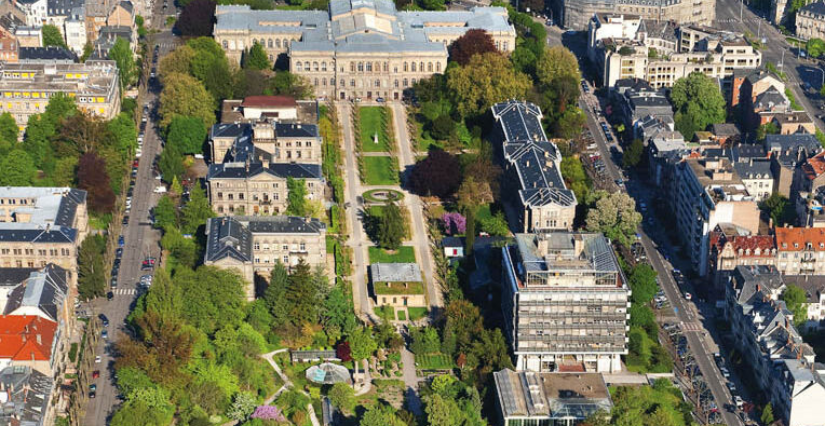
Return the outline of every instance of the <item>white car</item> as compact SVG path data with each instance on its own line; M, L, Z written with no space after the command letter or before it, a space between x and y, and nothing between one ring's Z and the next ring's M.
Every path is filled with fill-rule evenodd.
M167 188L164 186L159 186L154 189L155 194L156 193L159 194L163 194L167 192Z
M142 151L139 147L136 151L135 156L136 158L140 158L142 155Z
M101 363L102 361L101 355L100 357L99 355L95 357L95 363Z
M688 292L684 293L684 296L686 300L690 301L692 299L692 295Z

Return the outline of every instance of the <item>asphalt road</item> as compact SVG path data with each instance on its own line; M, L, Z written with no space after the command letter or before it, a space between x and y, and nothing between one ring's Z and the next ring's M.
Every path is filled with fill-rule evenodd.
M694 304L685 300L672 275L673 266L663 258L658 246L640 225L638 232L651 265L658 273L662 287L673 308L678 321L683 324L692 323L699 331L684 331L688 344L722 414L725 424L732 426L743 424L737 416L723 409L728 404L732 402L730 394L725 386L725 381L718 369L713 358L712 342L709 337L705 337L706 331L700 322L701 318ZM606 170L612 181L622 177L619 167L611 155L609 145L598 122L599 118L593 112L592 107L597 101L592 94L581 96L580 105L586 112L588 127L592 133L606 166ZM642 182L628 182L629 193L637 200L637 205L642 202L652 206L649 196L655 190L646 187ZM614 144L618 150L618 145Z
M100 370L100 377L92 382L97 385L96 398L87 401L84 425L97 426L108 424L115 410L115 406L120 403L114 377L114 359L111 349L115 340L126 337L125 319L132 308L138 293L137 284L141 276L152 272L141 269L141 262L148 256L159 258L160 248L159 244L160 233L152 228L149 221L149 211L159 197L152 192L159 183L152 174L152 159L161 152L160 138L155 128L154 115L154 107L158 97L159 87L155 85L144 91L143 103L152 105L135 183L129 224L121 231L125 241L121 265L118 277L118 288L113 290L114 296L110 301L105 298L98 298L90 303L95 316L101 313L106 315L110 324L108 328L109 341L100 340L100 345L94 350L102 358L100 363L95 365L95 369ZM169 51L174 44L174 37L168 29L155 35L150 47L150 53L155 43L162 45L160 56ZM143 105L138 105L138 110L142 110Z
M798 57L797 49L788 42L783 34L765 19L759 16L746 6L742 9L740 0L717 0L717 10L715 26L743 33L747 31L766 41L765 46L761 51L763 55L763 64L770 62L786 73L788 78L786 85L792 89L798 102L811 116L818 128L825 128L825 123L816 116L821 112L817 107L822 97L817 93L807 93L802 86L807 83L818 92L825 78L825 73L817 62Z

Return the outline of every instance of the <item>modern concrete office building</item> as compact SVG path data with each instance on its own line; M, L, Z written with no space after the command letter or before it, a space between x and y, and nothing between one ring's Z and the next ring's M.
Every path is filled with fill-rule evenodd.
M513 348L516 370L543 371L620 372L622 368L620 356L627 353L627 324L631 292L608 239L601 234L574 232L549 232L536 234L516 234L515 243L502 249L502 308L505 320L505 334Z

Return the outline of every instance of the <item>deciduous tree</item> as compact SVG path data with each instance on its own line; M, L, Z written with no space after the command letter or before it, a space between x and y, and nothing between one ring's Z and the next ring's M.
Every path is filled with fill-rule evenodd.
M782 300L784 300L788 309L794 314L794 322L797 327L803 324L807 321L807 297L804 289L796 285L792 284L787 286L782 295Z
M304 179L295 179L291 177L288 177L287 182L287 189L288 189L286 214L295 216L304 217L309 216L309 208L306 197L307 195L306 184Z
M185 233L194 234L200 226L205 225L207 220L216 216L209 203L204 191L197 183L191 190L190 199L181 210L181 230Z
M677 80L671 91L671 98L676 114L674 118L678 129L684 136L686 140L692 138L695 131L703 130L712 124L725 122L726 116L726 103L715 81L700 72L693 72L687 77Z
M452 68L447 71L447 86L456 102L457 110L462 116L476 116L486 113L493 104L508 99L523 99L532 85L530 79L527 75L515 71L509 60L498 53L484 53L472 57L467 66Z
M463 66L467 65L472 57L477 54L492 53L499 53L492 38L487 32L481 29L470 29L452 43L449 49L449 58L454 61Z
M581 79L581 74L578 67L578 62L575 56L571 51L561 45L546 48L543 55L538 61L536 65L536 72L539 82L544 85L549 87L554 81L563 77L567 77L572 79L578 83Z
M177 116L172 119L167 136L167 144L172 145L176 145L182 154L197 154L203 152L203 144L207 135L207 130L202 120L196 117L184 116Z
M106 172L106 161L92 152L88 152L80 157L78 168L78 187L88 192L88 200L89 209L99 214L109 213L114 209L115 195L110 184L109 176Z
M66 44L60 31L57 27L53 25L48 24L42 26L41 30L43 46L54 46L58 47L67 48Z
M14 149L5 156L0 163L0 186L31 186L35 179L37 172L34 162L26 151L19 149Z
M346 412L353 412L355 405L355 396L353 388L346 383L335 383L329 391L328 396L333 405L341 409Z
M11 114L8 112L4 112L0 117L0 155L5 155L14 147L18 140L19 128Z
M633 237L642 218L640 213L635 210L635 201L630 196L623 192L608 193L604 191L598 191L595 196L596 200L593 207L588 212L586 219L586 226L589 231L600 232L612 240L617 241L624 245L628 245L631 237Z
M637 166L642 162L644 151L644 147L643 143L641 139L635 138L631 144L625 150L622 157L622 166L627 169L633 168Z
M808 55L812 58L817 58L821 56L825 51L825 43L822 39L816 38L811 38L806 44L806 48Z
M435 196L442 198L450 197L459 187L461 180L459 172L460 166L458 159L454 156L442 150L434 149L429 152L426 158L416 163L410 175L408 183L414 191L420 195Z
M81 299L86 300L101 296L105 293L106 285L106 265L102 254L105 250L106 246L105 240L102 235L91 235L84 239L79 249L78 292Z
M180 152L177 146L169 145L162 151L158 165L165 182L173 182L175 179L180 180L185 171L183 160L183 156Z
M133 84L137 79L138 73L138 69L128 41L122 38L118 37L108 53L109 59L115 61L117 65L120 79L121 87L126 88Z
M188 75L174 73L166 77L164 81L164 87L160 97L161 104L159 110L162 119L160 125L166 128L176 116L186 116L195 117L201 120L207 129L215 122L214 107L214 100L200 81Z

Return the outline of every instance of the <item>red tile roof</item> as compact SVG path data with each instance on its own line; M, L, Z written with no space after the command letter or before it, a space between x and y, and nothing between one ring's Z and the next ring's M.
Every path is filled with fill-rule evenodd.
M37 316L1 315L0 320L0 359L9 359L21 361L48 361L51 356L52 343L57 331L57 323Z
M297 103L295 99L287 96L251 96L245 98L241 106L243 107L264 108L275 108L296 107Z
M791 251L804 250L809 242L813 250L818 251L825 251L825 228L783 228L777 227L775 230L777 248L780 250Z
M824 151L809 159L808 159L806 163L802 165L802 169L808 179L812 180L816 178L825 173L825 151Z
M765 235L750 235L746 236L740 235L727 236L722 232L717 232L710 233L710 243L711 247L715 247L718 252L721 252L727 244L731 244L731 248L738 254L741 248L744 257L773 257L771 250L776 248L774 236ZM755 253L758 248L761 253L757 256Z

